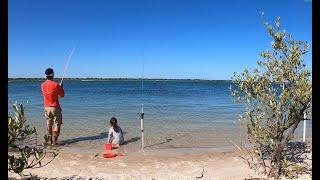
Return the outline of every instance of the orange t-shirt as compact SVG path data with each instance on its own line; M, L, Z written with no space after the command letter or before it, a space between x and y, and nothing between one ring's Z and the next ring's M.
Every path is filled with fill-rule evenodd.
M64 97L64 91L63 87L58 84L57 82L51 80L47 80L41 84L41 88L44 99L44 106L47 107L60 107L60 105L58 99L60 97Z

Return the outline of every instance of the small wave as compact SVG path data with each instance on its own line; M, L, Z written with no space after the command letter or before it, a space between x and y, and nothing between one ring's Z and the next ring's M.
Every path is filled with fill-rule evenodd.
M80 80L83 81L97 81L95 80Z

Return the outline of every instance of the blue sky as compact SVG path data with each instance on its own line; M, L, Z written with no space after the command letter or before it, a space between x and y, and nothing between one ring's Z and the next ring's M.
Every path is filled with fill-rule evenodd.
M151 78L230 79L235 71L240 72L246 67L250 68L256 66L256 61L260 60L259 53L263 50L270 49L271 40L262 24L265 21L273 22L277 16L281 17L282 25L288 33L292 33L294 38L312 42L312 2L308 0L222 0L218 1L210 0L110 0L50 0L30 0L26 1L16 0L9 0L8 49L9 77L44 77L44 70L48 67L54 68L57 78L62 75L69 52L76 47L67 72L67 77L116 77L138 78L142 76L142 64L144 64L144 77ZM308 65L311 69L311 51L305 58ZM263 18L259 14L262 10L265 14Z

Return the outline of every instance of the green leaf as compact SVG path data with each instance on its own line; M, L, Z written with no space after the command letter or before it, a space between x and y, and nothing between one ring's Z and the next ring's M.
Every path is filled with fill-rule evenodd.
M40 157L39 153L37 151L35 154L36 159L39 159Z

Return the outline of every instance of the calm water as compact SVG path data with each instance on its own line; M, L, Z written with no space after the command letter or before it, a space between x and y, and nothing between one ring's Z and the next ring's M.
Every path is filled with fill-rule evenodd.
M118 123L122 128L125 133L125 137L128 149L139 149L140 145L140 120L138 114L141 110L141 104L144 103L145 121L144 127L145 137L145 141L147 148L208 148L231 147L230 140L237 142L244 138L241 126L239 124L238 119L243 110L243 106L238 104L234 104L229 90L230 82L221 81L143 81L144 91L141 91L141 81L111 80L113 81L65 81L64 85L65 93L65 97L60 100L63 116L63 123L60 139L65 145L63 147L100 148L105 141L106 133L109 128L108 120L114 115L118 119ZM40 88L41 81L11 81L9 84L9 92L8 113L12 113L11 105L16 101L22 103L25 107L25 113L28 121L31 125L36 127L41 137L45 132L46 125L43 114L43 101ZM307 136L311 137L311 120L307 124L308 131ZM301 138L302 134L302 127L298 127L297 138Z

